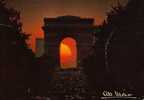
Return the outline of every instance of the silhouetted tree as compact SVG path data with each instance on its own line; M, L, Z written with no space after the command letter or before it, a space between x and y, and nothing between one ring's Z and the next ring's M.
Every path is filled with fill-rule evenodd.
M103 73L100 74L99 74L102 79L101 75L106 72L106 76L103 79L104 79L106 84L113 84L107 86L112 87L116 87L127 88L131 90L138 90L143 87L144 80L142 76L144 75L144 69L143 65L144 65L143 61L144 53L143 54L144 48L144 44L143 46L144 40L144 32L143 28L144 24L144 11L143 0L129 0L129 1L126 6L122 6L119 2L117 6L113 7L109 13L107 13L107 18L104 22L100 27L97 28L101 30L100 32L96 32L96 38L99 38L98 39L94 47L94 53L88 57L84 61L83 66L87 68L86 71L88 71L92 82L92 83L96 84L94 86L99 82L99 78L97 76L97 70L99 70L99 68L105 68L104 69ZM102 64L98 63L100 56L97 55L100 54L105 60L100 59L105 63L104 67L103 66ZM104 48L102 50L98 51L100 47L97 46L100 45ZM91 71L88 70L91 69Z
M0 99L3 100L14 99L19 98L24 96L26 92L26 88L30 88L32 87L32 83L36 77L34 73L36 68L35 63L35 58L34 54L31 49L29 49L26 43L26 39L28 39L28 35L25 34L27 33L22 32L22 24L20 20L20 12L16 11L16 10L11 8L7 8L5 5L5 1L4 0L0 0L0 46L1 44L0 53L0 81L1 79L0 86Z
M142 0L130 0L126 6L124 7L123 8L120 4L116 7L113 7L111 11L111 12L108 13L107 22L107 26L106 24L105 30L109 31L109 35L105 45L106 52L107 65L108 63L107 67L110 69L110 73L111 73L115 76L114 80L116 81L117 86L124 87L128 87L128 88L133 90L143 88L143 85L141 85L143 82L143 78L140 76L143 75L143 66L144 64L142 60L144 56L143 49L144 51L144 46L142 45L144 42L144 36L143 38L144 32L143 28L144 22L144 9L143 5Z

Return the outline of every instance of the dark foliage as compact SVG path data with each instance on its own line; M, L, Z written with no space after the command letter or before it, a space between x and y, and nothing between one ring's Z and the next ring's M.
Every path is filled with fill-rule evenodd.
M108 45L108 65L111 72L112 73L113 73L117 82L117 84L121 84L123 86L128 87L131 89L136 89L141 88L144 86L140 84L143 83L143 79L141 76L143 73L144 72L143 67L144 64L142 60L144 56L143 49L144 51L144 45L143 47L144 40L144 36L143 38L144 32L143 28L144 24L144 12L143 1L141 0L130 0L126 7L122 7L119 5L118 7L114 7L112 11L108 14L107 23L107 27L111 27L110 34L113 33Z
M8 100L8 98L14 99L15 98L19 98L25 96L27 87L28 88L33 88L32 83L35 82L36 73L33 72L37 72L36 71L34 67L36 67L35 64L35 58L34 54L31 49L29 49L26 43L26 38L27 40L29 35L26 35L26 33L22 32L22 24L20 20L20 12L16 11L15 9L7 8L5 5L5 4L4 0L0 0L0 46L1 44L0 53L0 99L3 100Z
M124 7L121 5L119 3L117 7L112 7L112 10L107 14L107 18L106 20L100 28L98 28L102 30L100 32L96 33L96 37L100 40L97 41L104 41L102 42L96 42L95 47L95 52L90 57L89 56L85 62L84 60L84 67L88 68L95 71L85 70L89 73L90 79L94 85L95 87L100 80L97 77L98 70L102 67L104 72L98 75L102 76L106 74L104 74L105 71L107 76L102 79L106 80L101 84L104 86L107 84L112 84L108 86L111 87L120 87L127 88L133 90L140 90L140 88L144 88L142 84L144 83L142 75L144 74L144 72L143 65L144 65L143 61L144 53L143 54L144 48L144 44L143 46L144 40L144 32L143 28L144 24L144 11L143 0L130 0L126 6ZM105 66L103 67L102 62L100 65L99 62L100 58L105 64ZM102 50L98 51L97 50L101 48L103 46ZM101 47L97 47L97 45L102 45ZM98 54L102 56L97 56Z

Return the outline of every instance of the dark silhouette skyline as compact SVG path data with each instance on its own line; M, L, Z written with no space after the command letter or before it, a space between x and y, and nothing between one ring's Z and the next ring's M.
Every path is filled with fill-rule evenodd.
M21 13L14 9L10 9L5 7L5 3L2 2L5 0L0 0L0 41L1 46L0 51L0 82L1 80L0 89L0 99L5 100L23 98L29 99L36 96L41 96L43 97L48 96L55 99L61 99L68 98L64 96L69 96L73 95L74 98L81 97L86 98L85 94L91 96L93 92L99 97L102 95L103 91L111 89L111 91L116 91L129 92L137 96L143 95L144 85L143 87L144 81L144 64L143 60L144 56L144 32L143 28L144 24L144 13L143 0L129 0L128 4L124 6L120 3L117 4L117 6L111 6L111 10L106 14L107 16L101 25L94 26L94 19L89 18L87 19L72 15L61 16L54 18L49 18L48 19L46 15L44 19L44 24L42 28L45 33L44 37L45 47L44 49L45 51L43 55L35 59L35 55L25 42L29 36L22 31L22 24L20 15ZM67 69L61 67L60 60L64 58L60 58L60 46L62 41L68 37L73 38L76 42L75 48L77 49L78 53L72 56L77 56L79 60L75 60L77 64L73 64L74 68L70 67Z
M9 7L11 7L15 8L22 13L21 14L23 24L23 28L25 32L32 34L32 37L29 43L33 45L30 46L33 48L34 51L35 47L35 38L38 37L43 37L43 33L44 34L41 28L43 24L43 18L46 17L55 17L59 16L70 15L79 16L83 18L87 17L94 18L96 24L101 24L106 17L106 12L110 11L111 5L117 5L117 2L118 0L61 0L62 1L56 0L27 0L29 1L21 0L6 0ZM126 4L127 0L119 0L124 5Z

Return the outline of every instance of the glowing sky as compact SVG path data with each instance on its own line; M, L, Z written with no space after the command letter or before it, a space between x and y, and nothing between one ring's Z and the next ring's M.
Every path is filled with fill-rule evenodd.
M66 38L61 42L60 47L60 58L61 66L63 69L72 68L78 67L76 66L77 64L77 54L76 41L73 39L68 37Z
M72 55L71 48L67 45L63 43L61 44L62 54L64 56L68 56L68 57Z
M116 4L116 1L118 0L5 0L8 1L8 5L15 8L21 12L21 14L23 25L23 30L28 33L32 34L31 42L30 42L33 49L34 49L34 41L35 37L43 37L43 32L41 28L43 24L43 18L47 16L48 17L53 17L67 15L74 15L84 17L88 17L95 18L95 20L96 24L100 24L105 18L106 17L106 13L109 9L112 4ZM128 1L126 0L119 0L123 3L121 4L124 4Z

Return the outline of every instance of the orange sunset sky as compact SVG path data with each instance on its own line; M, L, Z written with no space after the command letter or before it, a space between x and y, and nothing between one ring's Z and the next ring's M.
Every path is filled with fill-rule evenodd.
M43 32L41 28L43 25L43 18L46 17L55 17L59 16L68 15L79 16L83 18L87 17L94 18L95 20L95 24L101 24L106 17L106 11L107 13L110 9L111 5L116 5L117 0L6 0L9 7L12 7L16 9L21 12L21 18L23 25L23 31L32 35L29 41L30 46L34 51L35 47L35 38L43 38ZM126 4L127 2L127 0L119 0L122 4Z
M62 39L62 43L60 45L60 57L61 59L60 60L62 68L65 68L63 69L68 68L74 68L78 65L76 64L77 60L77 54L76 50L77 52L76 45L76 41L73 39L68 37L66 38L63 40Z

